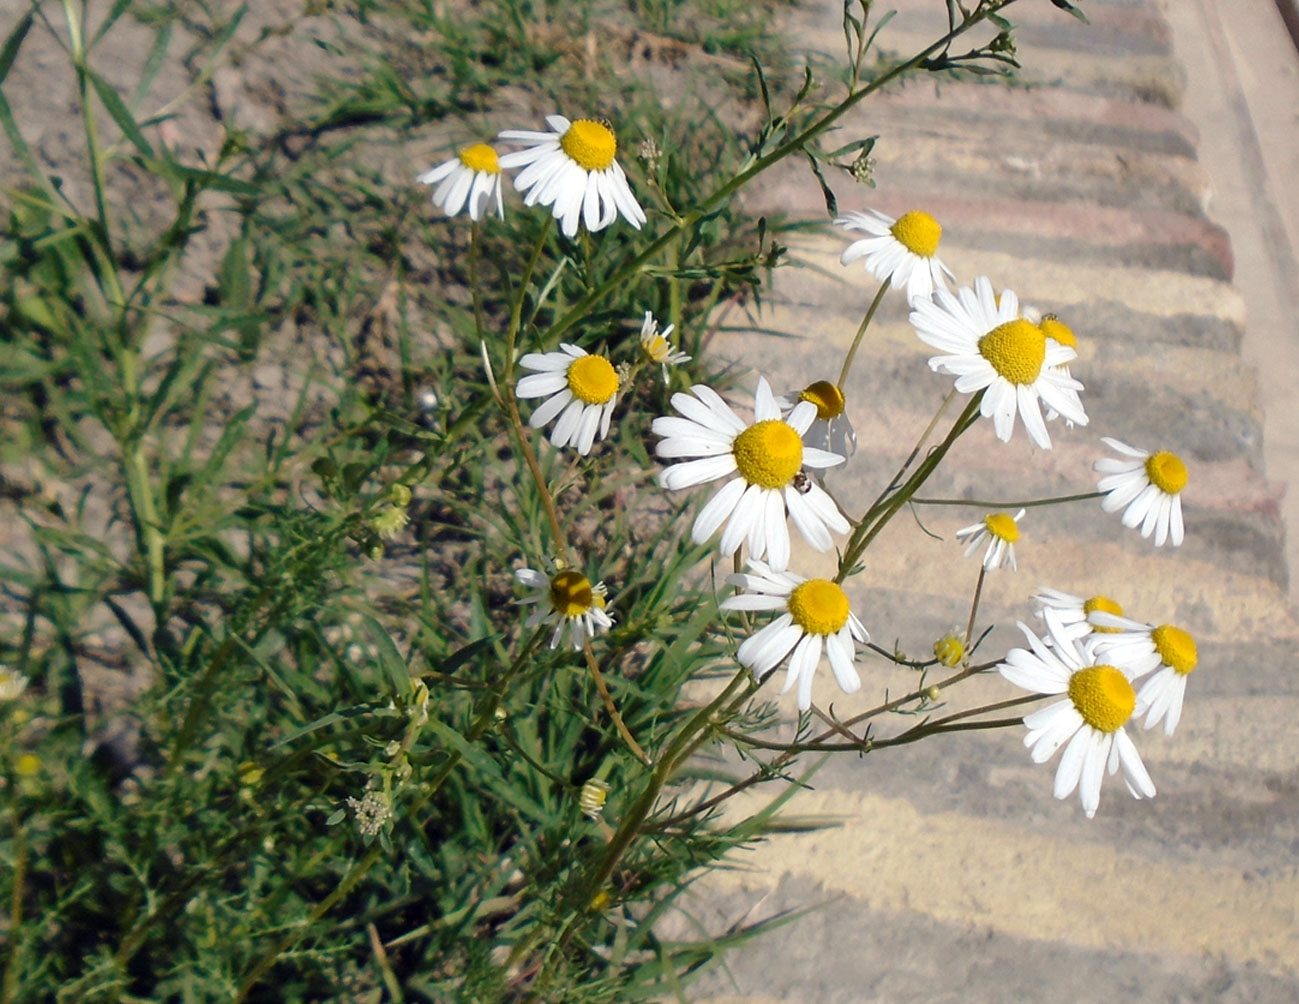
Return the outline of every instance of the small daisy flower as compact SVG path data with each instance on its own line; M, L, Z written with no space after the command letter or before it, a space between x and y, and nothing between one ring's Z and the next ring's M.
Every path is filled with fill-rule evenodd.
M558 646L566 627L570 630L571 644L574 650L581 650L585 639L606 631L612 626L612 618L606 610L607 590L603 582L592 584L586 576L571 568L562 569L550 575L528 568L520 568L515 571L516 580L533 591L517 601L519 605L539 604L526 623L527 629L532 629L552 619L557 623L549 644L552 649Z
M958 628L954 628L946 634L935 641L932 648L935 659L942 665L948 668L954 668L962 663L966 656L966 641L964 631Z
M1094 632L1111 633L1118 629L1095 626L1089 622L1089 615L1097 611L1123 616L1123 610L1120 604L1107 596L1099 594L1085 598L1047 587L1039 587L1039 592L1033 598L1040 606L1037 616L1042 618L1042 611L1048 608L1053 609L1065 632L1075 641L1083 639Z
M607 435L620 384L620 378L609 360L602 356L589 354L577 346L561 342L560 351L526 354L519 359L519 366L536 372L518 379L515 396L526 399L551 395L532 414L528 424L539 429L558 416L550 437L552 443L560 449L571 444L583 457L589 453L597 436L603 440Z
M805 445L802 439L818 413L812 402L799 402L784 421L765 377L758 380L752 424L746 425L714 391L703 385L692 386L690 394L674 393L670 402L681 415L655 418L652 433L662 437L655 450L660 459L697 458L666 467L658 476L660 487L676 491L736 475L715 493L696 518L691 535L696 544L705 542L725 522L720 544L721 554L730 555L746 540L750 559L766 558L773 571L785 571L790 557L790 541L786 518L791 518L810 547L823 552L834 547L830 532L848 533L850 526L828 494L803 474L803 467L825 468L844 462L845 457Z
M553 132L507 130L499 134L500 140L528 145L527 149L506 154L499 159L502 168L524 168L514 179L515 190L525 193L524 204L550 206L566 237L575 237L580 220L588 231L595 232L612 224L620 213L637 230L646 222L645 213L633 195L623 171L616 161L617 140L610 127L600 122L582 119L572 122L559 114L545 118Z
M1046 337L1048 348L1055 346L1063 346L1078 351L1078 340L1072 329L1055 315L1048 313L1036 321ZM1058 412L1048 406L1045 417L1048 422L1060 417ZM1071 377L1068 363L1057 365L1056 370L1067 377ZM1066 425L1073 429L1074 423L1066 418ZM1024 309L1025 316L1032 320L1029 310ZM1076 390L1073 395L1077 397ZM1081 409L1081 401L1078 408Z
M1029 731L1024 741L1035 763L1046 763L1062 745L1065 749L1055 775L1054 796L1063 800L1077 788L1086 817L1092 818L1097 810L1102 782L1106 771L1113 776L1121 766L1126 785L1133 798L1152 797L1157 793L1136 748L1123 727L1132 717L1137 699L1129 674L1120 666L1095 661L1095 656L1072 639L1052 608L1043 609L1050 647L1022 622L1018 625L1028 639L1029 649L1012 649L997 669L1010 683L1033 692L1051 695L1063 694L1066 698L1026 715L1023 721Z
M1039 400L1073 422L1083 426L1089 422L1077 394L1083 385L1057 368L1076 357L1074 349L1049 343L1041 328L1019 315L1017 295L1006 289L997 297L988 278L979 276L972 287L962 287L956 295L940 288L931 300L914 300L910 320L921 340L947 354L932 357L928 362L932 370L956 376L955 389L962 394L987 389L980 408L981 416L993 419L997 437L1004 442L1011 438L1017 411L1031 439L1043 450L1052 446L1040 409Z
M817 415L804 438L808 445L847 457L854 453L857 446L855 432L845 410L845 397L837 384L822 379L811 384L795 395L783 396L775 400L782 411L788 411L800 402L808 401L816 406Z
M456 157L421 175L417 179L420 184L437 185L431 200L450 217L455 216L466 206L471 220L477 222L489 201L494 195L498 218L504 218L501 184L501 163L495 150L490 146L479 143L461 149Z
M1198 649L1192 636L1184 630L1171 624L1154 626L1099 611L1090 617L1099 632L1105 630L1117 632L1094 643L1097 654L1129 669L1134 680L1158 669L1143 685L1137 696L1136 717L1146 716L1143 728L1152 729L1162 718L1166 735L1172 735L1180 719L1187 680L1198 664Z
M1129 529L1140 527L1142 538L1149 538L1153 530L1155 546L1163 546L1166 540L1179 547L1185 538L1180 495L1188 480L1187 468L1179 456L1167 451L1151 453L1129 446L1116 439L1103 437L1102 441L1111 449L1123 455L1123 459L1103 458L1095 462L1093 471L1105 475L1098 482L1097 489L1106 495L1101 504L1108 514L1125 508L1121 521Z
M680 365L691 360L691 355L675 350L668 340L676 325L670 324L660 332L656 321L650 311L646 311L640 333L639 342L642 353L647 360L661 365L663 381L665 385L669 382L668 367Z
M728 598L719 605L721 610L781 611L778 617L742 642L737 653L738 662L751 669L759 680L789 656L784 693L797 686L798 709L805 713L811 706L813 676L821 660L823 645L836 679L845 694L858 692L862 684L855 666L855 641L865 644L870 637L859 619L852 612L847 595L837 583L824 579L808 579L791 572L774 570L763 561L749 560L750 573L729 575L728 583L749 591Z
M1024 516L1026 509L1022 509L1013 517L1001 512L989 514L981 521L956 531L956 536L959 542L968 544L964 553L967 558L987 539L988 543L982 562L985 571L992 571L1007 564L1014 570L1018 570L1013 548L1019 537L1018 521Z
M941 237L942 227L930 214L917 210L909 211L896 220L875 210L866 212L848 212L834 221L835 225L851 230L866 232L872 236L854 242L841 254L841 263L845 265L864 257L864 268L880 281L890 280L893 288L906 289L907 301L930 298L936 288L946 288L946 278L955 278L936 256Z
M11 701L19 697L25 690L29 682L29 678L7 667L0 667L0 703Z

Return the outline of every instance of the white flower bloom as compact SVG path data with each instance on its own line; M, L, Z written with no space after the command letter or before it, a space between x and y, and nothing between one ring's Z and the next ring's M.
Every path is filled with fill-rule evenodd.
M1017 411L1031 439L1044 450L1052 446L1040 409L1039 400L1073 422L1084 426L1088 421L1077 393L1083 385L1057 368L1076 357L1074 349L1049 343L1041 328L1019 315L1018 300L1012 290L1005 290L997 297L988 278L979 276L972 287L962 287L955 295L940 288L931 300L914 300L910 320L921 340L944 353L928 360L932 370L956 376L955 389L962 394L987 389L979 411L984 418L992 417L997 437L1006 442L1011 438Z
M1019 538L1018 521L1024 516L1026 509L1022 509L1013 517L1001 512L989 514L980 522L963 528L956 532L957 541L967 544L964 554L968 558L987 539L988 543L982 563L985 570L992 571L1007 564L1014 570L1018 570L1013 547Z
M1094 648L1098 656L1110 659L1127 669L1135 679L1157 670L1143 685L1137 696L1135 717L1146 716L1143 727L1150 730L1163 719L1165 735L1172 735L1180 719L1187 680L1198 664L1198 648L1192 636L1187 631L1170 624L1155 626L1097 610L1089 618L1099 631L1116 632L1095 640Z
M1095 462L1093 471L1105 475L1098 482L1098 490L1107 493L1101 504L1104 511L1112 513L1124 508L1121 523L1130 530L1139 527L1143 538L1148 538L1153 531L1155 546L1163 546L1166 540L1179 547L1185 538L1180 495L1188 480L1187 468L1179 456L1167 451L1152 453L1132 447L1116 439L1105 437L1101 440L1110 448L1123 455L1125 459L1103 458Z
M786 395L775 399L782 412L791 410L798 403L808 401L817 407L817 417L808 430L804 440L807 445L848 457L855 452L857 443L854 429L845 411L845 396L837 385L822 379L811 384L795 395Z
M1028 640L1029 649L1012 649L997 670L1010 682L1034 693L1066 695L1065 699L1033 712L1022 719L1029 731L1024 741L1035 763L1046 763L1062 745L1065 749L1055 775L1054 796L1063 800L1078 788L1083 809L1090 819L1097 810L1104 773L1115 774L1121 766L1125 782L1133 798L1152 797L1157 793L1136 748L1124 729L1136 706L1136 695L1129 676L1122 666L1096 662L1092 654L1072 639L1052 608L1042 610L1051 644L1050 648L1023 623L1018 624Z
M841 262L845 265L864 257L864 267L879 280L889 279L893 288L905 289L908 302L929 298L936 288L946 289L946 278L955 278L948 268L935 256L941 239L942 227L930 214L917 210L909 211L896 220L874 209L867 212L848 212L835 220L835 224L849 230L864 231L872 236L854 242L842 253Z
M0 703L15 700L24 692L29 682L28 677L7 667L0 667Z
M495 149L485 144L475 144L461 149L456 157L419 176L418 183L437 186L432 195L433 204L443 209L447 216L456 216L465 205L471 219L476 222L494 195L498 217L504 219L501 185L501 165Z
M558 416L550 437L553 444L560 449L570 444L583 456L589 454L595 438L606 438L620 385L619 376L610 362L602 356L589 354L577 346L561 342L560 351L526 354L519 359L519 366L536 372L518 379L514 394L521 399L549 396L531 415L529 425L539 429Z
M1096 610L1121 615L1124 609L1115 601L1105 595L1097 594L1087 599L1047 587L1039 587L1039 592L1033 598L1040 606L1037 616L1041 619L1043 610L1048 607L1054 610L1066 633L1075 641L1085 639L1095 631L1109 632L1115 629L1096 627L1088 622L1089 615Z
M865 644L870 637L859 619L852 613L847 595L837 583L824 579L808 579L787 571L776 571L762 561L749 560L750 573L729 575L727 582L749 592L736 594L720 603L721 610L781 611L778 617L742 642L737 653L738 662L751 669L759 680L789 656L786 680L782 693L797 687L799 711L807 711L811 705L813 675L821 660L823 644L839 687L848 695L858 691L862 684L855 666L855 641Z
M572 569L566 569L547 575L529 568L520 568L515 571L515 578L533 592L517 601L520 605L539 604L526 623L527 628L532 629L552 619L557 623L549 644L552 649L558 646L566 627L570 630L571 644L574 650L582 650L584 638L594 637L612 626L613 621L606 609L607 590L603 582L592 584L583 574Z
M507 130L498 134L500 140L528 145L527 149L506 154L499 159L503 169L523 168L514 180L515 189L525 193L524 205L551 206L554 217L560 221L562 232L569 238L576 236L580 220L588 231L598 231L612 224L620 213L637 230L646 222L645 213L631 192L625 175L615 159L618 144L615 135L607 125L591 120L570 121L559 114L545 118L553 132Z
M643 354L650 361L661 365L663 381L665 385L669 382L668 367L682 364L692 359L691 355L675 350L668 340L676 325L669 325L660 332L656 321L650 311L645 311L639 342Z
M842 456L804 445L802 439L816 416L816 405L801 401L784 421L766 380L759 377L755 398L754 423L746 425L716 393L704 385L693 385L690 394L675 393L671 404L682 415L655 418L651 431L664 438L657 444L656 454L663 459L696 458L669 466L658 474L661 488L678 490L730 477L697 515L691 537L701 544L725 523L720 543L721 554L730 555L746 540L750 559L766 558L772 570L783 571L788 565L791 544L785 518L791 518L808 544L819 552L833 548L830 532L847 533L850 526L828 494L803 474L803 467L825 468L844 462Z

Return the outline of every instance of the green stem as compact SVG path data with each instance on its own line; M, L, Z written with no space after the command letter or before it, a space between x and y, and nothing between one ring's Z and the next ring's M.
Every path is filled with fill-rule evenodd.
M854 359L865 332L872 320L885 294L891 285L891 276L885 279L878 290L860 324L843 364L837 383L837 386L842 393Z
M1025 500L997 501L977 499L936 499L913 497L911 500L913 504L939 506L962 506L995 509L1028 508L1101 498L1106 493L1095 491L1082 493L1041 499Z

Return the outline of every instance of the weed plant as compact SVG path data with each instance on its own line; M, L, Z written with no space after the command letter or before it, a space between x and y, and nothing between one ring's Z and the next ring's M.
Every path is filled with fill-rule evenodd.
M300 25L241 26L248 9L121 1L90 19L85 4L36 0L0 49L0 83L11 82L26 45L56 38L79 95L86 154L74 187L44 168L3 97L0 121L26 177L5 189L3 316L4 465L16 532L5 562L2 694L4 1001L629 1001L675 995L727 949L793 917L777 917L683 942L663 934L686 889L734 849L781 829L779 811L824 750L867 752L957 729L1019 724L998 714L1038 695L932 718L942 691L998 664L972 661L977 594L968 627L918 663L915 690L844 722L805 701L793 743L773 740L767 670L736 646L771 607L733 598L719 611L725 576L753 588L755 532L719 573L709 533L691 532L700 500L658 489L649 418L670 415L694 380L730 392L735 376L709 367L708 338L720 325L754 317L788 224L744 217L732 197L770 166L798 157L834 215L834 187L868 180L872 138L823 147L843 112L904 75L1014 68L1007 0L947 5L949 31L921 52L895 62L874 60L872 3L845 4L846 64L827 86L790 72L772 38L770 6L748 3L310 3L322 59L305 95L264 135L230 128L207 161L167 142L168 121L192 94L155 98L152 80L184 36L193 92ZM615 121L620 161L649 219L562 231L546 205L446 217L428 207L428 191L386 170L387 157L431 131L471 142L512 103L512 127L557 110ZM563 342L611 363L620 401L593 449L552 448L522 420L518 380ZM931 450L923 449L953 396L873 506L852 517L830 596L980 413L981 389ZM647 43L706 64L708 89L666 104L621 61ZM148 25L153 40L140 81L107 80L98 47L125 24ZM662 367L639 347L647 312L690 362ZM774 794L762 812L741 818L723 812L730 795L767 785ZM821 491L800 468L785 479L800 495ZM518 584L540 584L528 609ZM182 291L198 269L202 295ZM857 333L865 335L886 280Z

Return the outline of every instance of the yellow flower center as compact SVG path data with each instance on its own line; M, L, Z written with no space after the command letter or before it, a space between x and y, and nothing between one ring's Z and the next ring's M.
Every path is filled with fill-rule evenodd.
M603 607L603 602L596 603L597 598L604 599L595 593L589 580L579 572L572 570L558 572L550 581L550 595L552 604L555 610L565 617L572 618L586 613L594 606Z
M497 152L490 146L481 143L469 146L459 151L458 158L463 165L473 171L494 174L500 174L500 167Z
M978 350L1000 376L1015 384L1031 384L1038 378L1046 354L1046 338L1041 328L1021 318L1000 324L978 340Z
M1098 594L1084 601L1083 610L1086 615L1096 611L1100 611L1112 614L1116 616L1123 616L1124 612L1120 604L1108 597ZM1113 627L1093 626L1093 630L1100 633L1119 633L1123 629Z
M615 395L619 388L619 379L611 363L602 356L592 355L585 355L573 361L568 368L567 375L568 386L574 396L586 404L594 405L605 404Z
M1188 675L1196 668L1198 661L1198 652L1196 644L1190 634L1174 626L1165 624L1157 627L1151 633L1151 639L1163 663L1169 666L1182 675Z
M1070 698L1086 723L1101 732L1112 733L1127 722L1135 707L1136 695L1132 685L1121 671L1111 665L1099 665L1077 671L1070 677L1068 691Z
M942 228L935 218L922 211L914 210L906 213L895 222L890 229L892 234L907 250L920 257L929 258L936 254L941 238Z
M1043 317L1039 326L1046 337L1052 339L1062 346L1078 349L1078 342L1076 336L1070 327L1061 321L1054 314L1048 314Z
M17 757L14 763L15 774L23 778L30 778L39 774L42 768L42 761L38 755L31 753L24 753Z
M987 515L984 521L987 529L992 535L1010 544L1017 542L1020 536L1016 521L1009 515L1001 513Z
M965 646L963 640L955 634L950 634L936 641L933 646L933 652L936 659L945 667L953 668L961 662L965 654Z
M837 417L843 413L845 402L844 395L836 385L828 381L817 381L805 388L799 395L799 401L808 401L816 405L818 419L827 420Z
M834 582L823 579L810 579L797 586L790 594L787 607L794 621L809 634L824 635L834 634L841 630L847 622L850 610L848 598L842 588Z
M616 138L610 129L601 123L589 120L579 120L572 123L560 140L560 144L565 153L582 168L589 171L603 171L613 163L617 148Z
M642 348L646 356L652 361L661 363L666 361L671 352L671 345L662 335L656 334L642 341Z
M791 481L802 467L803 447L801 436L789 425L777 418L756 423L735 437L732 448L739 472L749 483L770 489L782 488Z
M1146 472L1151 483L1168 495L1177 495L1185 486L1188 479L1188 472L1182 460L1174 454L1166 451L1160 451L1149 457L1145 463Z

